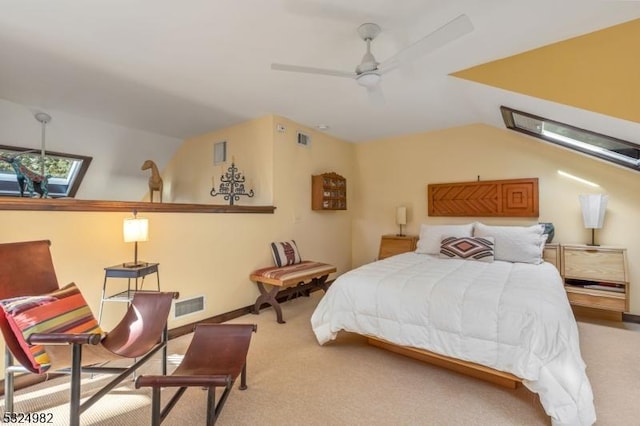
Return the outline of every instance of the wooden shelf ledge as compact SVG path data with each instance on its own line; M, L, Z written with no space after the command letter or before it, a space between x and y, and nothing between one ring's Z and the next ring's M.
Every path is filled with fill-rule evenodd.
M9 197L0 197L0 210L56 211L109 212L130 212L134 210L141 212L191 213L240 213L273 214L276 208L275 206L212 205L206 204L172 203L162 203L117 201L62 199L49 199Z

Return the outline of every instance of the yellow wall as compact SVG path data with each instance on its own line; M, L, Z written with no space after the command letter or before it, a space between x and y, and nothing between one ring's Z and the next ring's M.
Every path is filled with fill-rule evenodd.
M220 183L220 177L230 166L232 161L245 176L248 189L254 189L255 194L253 198L244 197L238 204L253 205L271 205L273 201L273 139L271 130L273 117L269 115L220 130L186 140L161 174L165 183L165 193L169 202L177 202L211 204L227 204L222 196L210 197L213 178L217 189ZM227 141L227 163L214 166L214 144L221 141Z
M212 167L212 150L210 142L222 137L233 143L240 141L231 151L248 176L254 176L259 199L272 199L276 209L274 214L141 213L150 220L150 241L139 244L139 259L160 263L160 277L162 289L180 292L181 298L206 295L206 312L170 320L169 327L175 327L253 304L258 294L257 287L247 278L253 269L273 264L269 244L273 240L296 239L303 258L335 264L340 275L351 267L351 211L314 213L310 208L311 175L319 172L334 171L345 176L351 184L355 146L279 117L269 116L230 129L228 134L222 131L187 141L172 163L176 170L188 170L189 184L184 188L197 188L206 195L203 200L215 204L209 195ZM0 211L0 242L48 239L52 241L52 253L60 286L73 281L78 285L97 316L105 267L133 259L133 246L122 241L122 221L129 213ZM123 303L106 303L103 322L107 331L120 318L125 308ZM311 147L298 147L295 132L298 128L312 135ZM285 133L274 132L275 123L284 123L288 129ZM109 280L108 288L119 288L126 280ZM194 159L199 160L200 150L206 159L195 169ZM155 277L150 277L144 286L155 284Z
M596 238L600 244L627 247L632 287L631 294L631 313L640 314L640 291L634 291L633 286L640 286L640 263L633 261L640 256L640 242L637 223L640 216L640 194L638 190L638 174L507 130L478 124L432 132L384 139L356 146L356 184L359 192L355 195L355 215L353 227L353 253L354 267L371 261L376 258L381 234L398 232L395 223L395 207L401 205L408 206L408 233L418 234L420 223L461 223L477 220L493 224L529 224L537 220L498 218L439 218L427 216L426 188L428 183L475 181L478 175L484 180L535 177L539 178L540 212L539 221L555 223L555 243L586 243L591 241L590 230L584 229L578 198L579 194L600 192L609 193L609 202L603 230L597 230ZM602 185L599 190L559 175L558 169Z
M637 41L640 37L640 18L625 23L498 60L453 73L453 76L559 103L631 121L640 122L640 111L637 100L640 96L640 81L637 70L640 69L640 56L635 53L637 49Z

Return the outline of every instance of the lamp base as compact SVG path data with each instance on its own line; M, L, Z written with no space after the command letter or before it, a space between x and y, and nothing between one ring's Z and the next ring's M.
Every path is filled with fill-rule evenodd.
M592 237L591 242L586 244L588 246L600 246L600 244L596 244L595 241L595 228L591 228L591 235Z

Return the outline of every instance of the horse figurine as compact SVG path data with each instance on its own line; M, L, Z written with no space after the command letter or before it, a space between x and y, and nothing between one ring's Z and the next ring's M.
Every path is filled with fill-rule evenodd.
M154 190L159 192L160 201L162 204L163 181L160 175L157 167L155 163L151 160L147 160L142 164L141 170L151 169L151 176L149 179L149 183L150 201L153 202L154 196Z
M50 176L46 176L33 172L20 162L19 156L0 155L0 160L9 163L15 171L21 197L24 197L24 193L25 187L29 192L29 196L34 197L34 192L39 194L41 198L47 198L48 194L48 180Z

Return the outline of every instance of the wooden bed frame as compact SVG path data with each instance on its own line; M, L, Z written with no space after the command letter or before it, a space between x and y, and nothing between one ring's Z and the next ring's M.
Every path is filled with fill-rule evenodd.
M426 350L398 345L385 340L369 336L366 336L370 345L374 346L418 360L442 367L470 376L496 384L511 389L515 389L522 383L522 379L512 374L497 370L478 364L449 357L437 354Z

